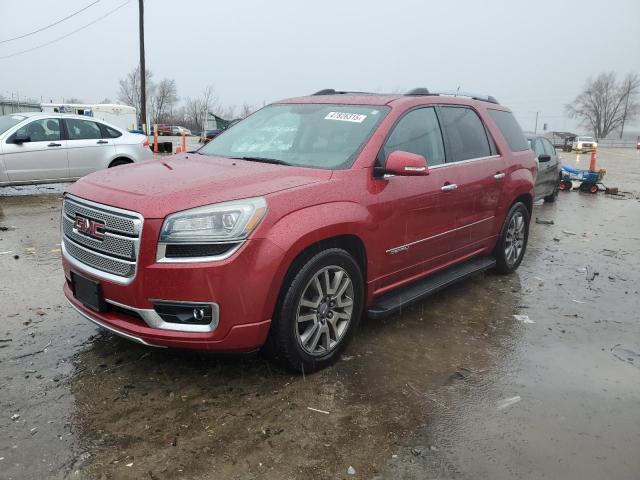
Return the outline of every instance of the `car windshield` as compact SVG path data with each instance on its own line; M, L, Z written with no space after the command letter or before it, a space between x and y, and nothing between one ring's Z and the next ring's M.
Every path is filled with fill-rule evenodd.
M201 154L285 164L304 167L327 169L342 169L350 167L357 155L376 127L389 111L388 107L374 106L323 104L278 104L265 107L221 134L199 150Z
M27 117L19 115L6 115L4 116L0 116L0 134L2 134L12 127L16 125L22 121Z

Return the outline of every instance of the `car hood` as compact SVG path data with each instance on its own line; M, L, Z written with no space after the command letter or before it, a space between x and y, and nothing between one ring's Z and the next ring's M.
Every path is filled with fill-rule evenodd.
M67 191L73 195L100 203L137 212L148 218L163 218L170 213L209 204L264 195L327 180L331 177L333 171L269 164L187 153L150 161L103 170L84 177L71 186Z

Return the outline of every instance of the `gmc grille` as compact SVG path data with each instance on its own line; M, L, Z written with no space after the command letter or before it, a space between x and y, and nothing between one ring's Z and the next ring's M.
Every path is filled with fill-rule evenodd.
M122 283L129 283L135 276L137 269L139 247L143 221L142 217L137 213L108 206L84 200L67 194L63 202L61 226L63 252L70 262L89 271L99 277ZM81 232L76 229L76 214L93 221L104 223L102 238L94 237Z

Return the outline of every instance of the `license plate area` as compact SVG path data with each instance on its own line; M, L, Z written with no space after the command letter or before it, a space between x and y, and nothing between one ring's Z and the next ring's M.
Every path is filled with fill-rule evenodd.
M101 293L100 283L89 279L75 272L71 272L71 280L74 297L84 305L98 312L103 312L107 310L107 306Z

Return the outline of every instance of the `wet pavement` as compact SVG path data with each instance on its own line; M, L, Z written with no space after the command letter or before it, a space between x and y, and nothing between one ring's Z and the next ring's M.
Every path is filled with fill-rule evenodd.
M600 150L599 163L608 169L605 183L625 191L620 196L562 193L557 203L535 206L528 252L519 270L511 276L488 274L454 286L389 319L363 321L356 339L336 366L306 377L287 374L259 356L232 357L149 349L100 331L69 308L61 292L63 277L59 263L59 222L60 194L16 196L0 191L0 253L0 477L11 479L51 478L126 479L290 478L593 479L640 479L640 255L640 153L633 150ZM562 155L568 164L588 165L588 156ZM554 221L553 225L535 224L535 218Z

